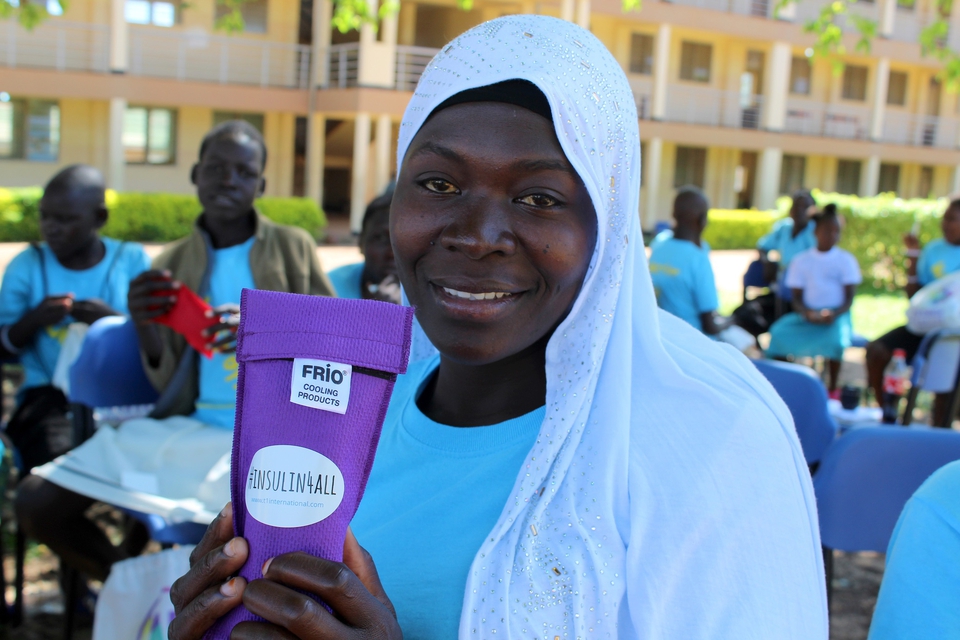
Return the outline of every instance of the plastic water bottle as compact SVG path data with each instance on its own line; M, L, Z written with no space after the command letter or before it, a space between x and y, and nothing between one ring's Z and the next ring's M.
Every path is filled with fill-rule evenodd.
M898 416L900 399L905 395L909 382L909 368L906 361L906 352L902 349L897 349L893 351L893 356L884 373L883 382L882 415L882 423L896 424Z

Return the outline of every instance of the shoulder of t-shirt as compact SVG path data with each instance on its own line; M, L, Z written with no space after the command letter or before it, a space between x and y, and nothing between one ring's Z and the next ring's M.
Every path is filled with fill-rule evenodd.
M910 501L922 503L934 512L954 529L960 532L960 461L954 461L942 467L931 475L915 493Z
M931 253L943 250L944 248L949 249L952 247L960 251L960 246L949 245L943 238L937 238L927 243L922 249L922 253L931 254Z
M7 266L4 272L3 280L6 281L8 277L27 279L33 271L39 266L38 252L33 246L29 246L13 258Z

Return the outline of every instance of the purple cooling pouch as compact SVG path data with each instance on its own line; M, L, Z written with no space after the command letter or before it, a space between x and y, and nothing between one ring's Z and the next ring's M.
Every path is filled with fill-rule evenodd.
M231 486L236 534L249 540L250 557L240 572L248 581L261 578L261 566L267 559L286 552L301 551L340 562L346 531L362 497L397 374L405 372L408 363L413 309L376 301L338 299L246 289L242 292L241 319L237 342L238 377L236 418L232 457ZM223 618L204 636L210 640L225 640L238 622L260 619L241 606Z

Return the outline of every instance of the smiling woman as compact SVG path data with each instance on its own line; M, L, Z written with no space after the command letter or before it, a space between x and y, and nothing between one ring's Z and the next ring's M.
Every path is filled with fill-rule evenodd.
M227 516L214 523L172 594L178 613L170 638L198 638L216 617L241 603L266 621L236 627L234 638L736 638L821 639L827 636L826 601L814 501L805 463L786 408L748 360L657 309L639 230L640 131L630 87L617 62L590 33L566 22L541 16L510 16L480 25L448 44L426 69L402 122L398 149L399 171L391 215L391 236L404 292L417 309L417 361L397 382L367 489L344 547L344 565L293 553L267 562L260 581L231 578L247 557L246 541L232 536ZM303 593L313 593L330 606L334 615Z

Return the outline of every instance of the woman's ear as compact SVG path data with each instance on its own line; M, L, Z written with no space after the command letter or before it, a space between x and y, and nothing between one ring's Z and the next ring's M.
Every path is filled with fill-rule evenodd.
M109 217L109 213L107 208L105 204L101 204L95 212L96 227L99 231L107 222Z
M262 197L265 192L267 182L265 177L261 177L256 197Z

